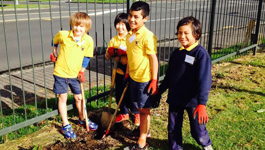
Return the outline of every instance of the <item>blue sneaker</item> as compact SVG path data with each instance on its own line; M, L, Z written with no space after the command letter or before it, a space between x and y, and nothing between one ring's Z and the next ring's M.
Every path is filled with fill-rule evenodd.
M94 131L98 129L98 125L97 124L93 122L88 118L88 121L89 129ZM84 119L82 122L80 118L79 117L78 124L80 126L86 126L86 123Z
M70 124L67 125L62 127L61 132L67 139L76 139L76 135L73 130Z

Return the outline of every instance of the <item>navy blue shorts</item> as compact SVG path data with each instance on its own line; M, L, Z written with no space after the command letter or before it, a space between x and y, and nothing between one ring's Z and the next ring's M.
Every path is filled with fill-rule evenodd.
M152 101L151 96L149 96L147 92L150 82L142 82L144 83L137 82L131 79L130 80L130 89L131 99L133 102L137 102L138 104L138 108L150 108L152 104Z
M77 78L62 78L55 75L53 75L54 77L54 85L53 92L56 94L63 94L68 92L68 84L73 94L81 94L81 90L79 80L78 82Z

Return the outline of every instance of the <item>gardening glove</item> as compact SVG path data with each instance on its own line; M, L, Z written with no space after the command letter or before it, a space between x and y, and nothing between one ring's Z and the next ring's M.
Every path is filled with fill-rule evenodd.
M85 79L84 72L79 71L79 73L77 77L80 82L85 82Z
M127 55L126 51L122 50L123 49L118 49L116 52L118 56L126 56Z
M161 94L158 90L157 94L151 95L152 96L152 100L153 104L152 103L152 108L156 108L159 107L160 104Z
M57 60L57 54L53 53L51 53L50 55L50 59L53 63L54 62Z
M108 54L109 52L110 57L114 57L118 54L115 52L119 49L113 47L109 47L108 50Z
M126 85L129 81L129 74L125 74L123 81L124 88Z
M196 116L196 113L199 113L197 115L199 124L204 124L208 122L208 117L206 109L206 106L201 104L199 104L196 108L193 114L194 120Z
M147 93L151 95L156 94L158 93L158 89L157 80L156 79L152 79L150 83L148 88L148 92Z

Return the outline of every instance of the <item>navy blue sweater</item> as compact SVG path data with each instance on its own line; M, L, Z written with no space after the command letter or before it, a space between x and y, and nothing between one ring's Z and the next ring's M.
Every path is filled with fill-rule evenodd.
M162 93L167 89L169 89L167 103L174 106L187 107L195 107L199 104L203 104L206 105L208 98L212 82L211 77L211 59L205 48L199 45L190 51L175 49L172 53L170 57L169 64L165 77L159 87L159 92ZM193 64L189 63L193 61L185 61L186 55L194 57L194 62Z

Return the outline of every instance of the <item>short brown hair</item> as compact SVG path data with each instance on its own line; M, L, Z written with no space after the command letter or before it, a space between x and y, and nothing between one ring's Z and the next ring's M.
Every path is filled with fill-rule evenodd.
M78 25L83 24L86 28L86 32L87 32L91 29L92 25L92 23L91 19L89 15L83 12L77 12L73 14L70 17L69 23L72 28L74 25Z
M177 29L177 31L176 35L178 35L178 31L180 27L186 25L190 24L192 28L193 34L193 36L197 39L195 40L199 40L201 36L201 25L200 21L196 19L196 18L192 16L187 16L189 17L186 17L182 19L178 22Z

